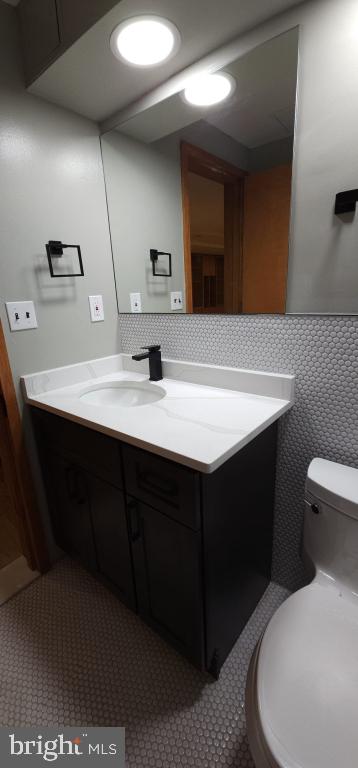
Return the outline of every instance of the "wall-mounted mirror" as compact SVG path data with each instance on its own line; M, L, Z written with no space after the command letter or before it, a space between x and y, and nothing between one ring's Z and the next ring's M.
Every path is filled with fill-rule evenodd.
M289 237L299 29L295 28L259 46L224 68L233 90L221 103L209 107L190 104L181 92L142 112L101 137L119 311L219 313L284 313L286 309L286 290L289 265Z

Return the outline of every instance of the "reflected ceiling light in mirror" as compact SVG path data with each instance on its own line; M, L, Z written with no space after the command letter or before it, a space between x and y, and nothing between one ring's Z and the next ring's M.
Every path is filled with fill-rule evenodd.
M184 98L189 104L202 107L215 105L228 98L233 92L236 86L234 78L228 73L221 73L204 74L196 76L189 80L184 92Z
M164 18L153 15L133 17L121 23L113 30L110 40L111 49L115 56L128 64L140 67L148 67L158 65L174 55L180 46L180 33L173 23Z

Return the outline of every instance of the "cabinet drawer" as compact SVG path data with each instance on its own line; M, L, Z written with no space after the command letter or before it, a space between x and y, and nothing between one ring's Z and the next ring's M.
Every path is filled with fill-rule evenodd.
M185 525L195 530L200 527L200 493L199 474L195 471L145 451L129 446L124 444L123 451L127 493L146 503Z
M120 456L120 445L119 441L90 429L74 423L68 420L46 412L36 408L32 408L33 416L36 427L41 430L42 437L51 445L51 450L65 455L97 476L123 489L123 483Z

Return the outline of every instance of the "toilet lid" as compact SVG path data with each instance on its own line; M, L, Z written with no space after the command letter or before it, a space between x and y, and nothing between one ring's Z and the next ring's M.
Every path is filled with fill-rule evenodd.
M258 658L257 677L258 704L262 729L268 746L278 766L285 768L351 768L358 763L358 598L342 597L336 588L314 583L289 597L279 609L270 622L263 637Z

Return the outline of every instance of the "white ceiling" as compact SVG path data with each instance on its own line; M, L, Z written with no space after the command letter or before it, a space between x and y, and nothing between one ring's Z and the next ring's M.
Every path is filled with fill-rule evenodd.
M298 29L295 28L262 44L224 68L233 75L236 81L236 89L231 99L218 107L198 108L188 105L183 99L181 93L176 94L137 115L125 123L118 126L117 130L147 143L156 141L203 121L202 127L209 124L247 148L253 148L292 136L294 131L298 46Z
M122 0L69 49L30 87L30 91L46 99L71 109L96 121L101 121L137 99L216 48L222 45L277 13L298 4L295 0L199 0ZM113 29L121 20L140 13L154 13L167 17L176 24L180 31L182 39L181 48L175 57L161 66L145 70L127 66L112 55L109 45L109 38Z
M237 87L231 104L207 115L205 120L248 148L253 148L294 135L294 127L298 47L298 33L296 29L277 37L258 47L226 68L236 79Z

